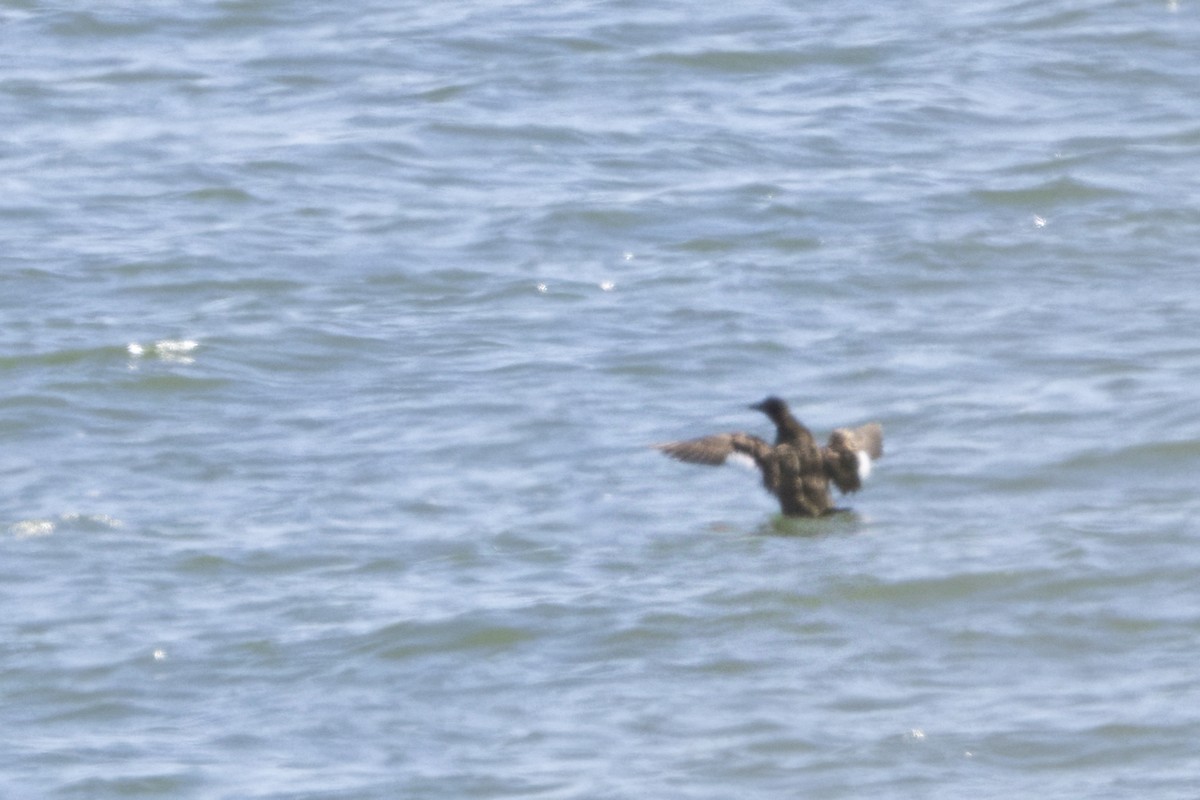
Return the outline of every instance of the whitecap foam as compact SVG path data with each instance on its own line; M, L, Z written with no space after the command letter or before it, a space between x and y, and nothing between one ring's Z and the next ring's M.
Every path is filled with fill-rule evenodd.
M163 339L148 345L144 345L138 342L130 342L126 347L127 352L135 358L150 357L157 357L162 360L188 364L194 363L194 359L187 354L196 349L199 345L198 341L187 339Z
M155 343L154 347L157 352L161 354L190 352L198 347L198 342L191 340L161 340Z
M53 521L41 519L36 519L32 520L25 520L15 523L10 526L10 532L18 539L32 538L51 535L54 531L56 526Z

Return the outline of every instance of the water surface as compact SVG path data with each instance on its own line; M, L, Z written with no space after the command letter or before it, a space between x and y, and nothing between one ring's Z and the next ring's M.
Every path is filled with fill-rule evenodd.
M303 798L486 797L592 798L1149 796L1194 797L1200 772L1198 530L1200 295L1194 288L1200 218L1199 25L1188 2L981 2L828 8L765 2L714 10L683 4L479 2L422 6L357 2L319 10L281 2L159 3L97 10L0 0L3 198L0 202L0 475L0 643L0 794L25 797ZM787 397L812 429L881 420L888 453L850 514L819 522L782 520L751 474L670 463L646 444L725 430L769 431L746 405L772 393Z

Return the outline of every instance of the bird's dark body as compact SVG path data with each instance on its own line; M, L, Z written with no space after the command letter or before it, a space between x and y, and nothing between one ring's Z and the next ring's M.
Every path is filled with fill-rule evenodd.
M656 445L666 455L686 462L713 465L722 464L734 453L750 458L760 471L764 487L778 499L783 515L817 518L835 509L828 485L832 482L843 494L861 489L864 461L882 456L882 429L876 422L855 429L835 429L826 447L819 447L810 431L792 416L786 404L777 398L772 397L752 407L767 414L776 426L776 439L773 445L753 435L742 433L719 434L695 439Z

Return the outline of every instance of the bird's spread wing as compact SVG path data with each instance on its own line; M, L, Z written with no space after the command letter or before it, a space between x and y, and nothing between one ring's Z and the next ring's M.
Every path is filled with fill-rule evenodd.
M839 428L832 433L828 444L821 450L826 473L842 493L857 491L870 473L872 462L882 456L882 426L878 423L869 423L856 428Z
M727 433L707 436L695 439L658 444L653 446L670 457L684 462L709 465L722 465L730 458L740 455L748 457L756 464L761 464L761 459L771 452L771 445L758 437L742 433Z

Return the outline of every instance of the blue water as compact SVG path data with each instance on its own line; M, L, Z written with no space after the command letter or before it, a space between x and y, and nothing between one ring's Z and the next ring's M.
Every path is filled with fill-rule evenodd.
M158 3L78 10L33 0L0 1L0 477L0 796L62 798L528 798L1195 797L1200 790L1200 558L1198 554L1200 239L1200 23L1190 2L983 2L859 6L484 2L397 6L364 0L325 9L283 2ZM880 420L887 454L848 514L820 522L784 520L751 473L672 463L647 444L735 429L769 436L768 421L745 406L781 394L814 431Z

